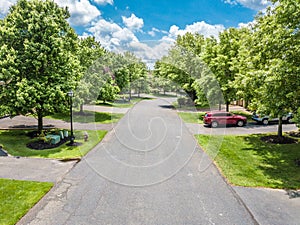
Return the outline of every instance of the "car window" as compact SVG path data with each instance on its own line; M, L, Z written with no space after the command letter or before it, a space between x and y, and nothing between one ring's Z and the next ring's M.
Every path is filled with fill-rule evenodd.
M212 116L218 117L222 117L226 116L226 113L217 113Z

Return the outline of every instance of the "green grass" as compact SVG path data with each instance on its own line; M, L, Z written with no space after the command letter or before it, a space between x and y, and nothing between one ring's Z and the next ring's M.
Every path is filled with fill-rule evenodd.
M181 117L184 122L188 123L192 123L203 124L203 115L204 117L205 113L198 113L182 112L178 112L179 116Z
M268 144L260 140L263 135L233 136L224 136L222 144L220 148L216 147L218 143L216 141L218 137L211 137L207 135L195 135L199 143L208 154L212 157L223 174L228 180L232 184L240 186L257 187L263 187L289 189L300 189L300 167L295 165L295 160L300 158L300 151L299 144L280 145L278 144Z
M137 103L143 100L149 100L152 98L144 97L132 97L129 103L127 99L129 97L127 96L126 95L126 100L124 101L121 99L119 99L113 102L107 102L103 103L102 101L97 102L97 105L105 106L109 107L126 108L130 108L134 106Z
M124 115L124 114L115 113L95 112L88 111L84 111L84 113L86 114L82 115L77 112L74 112L73 116L73 120L74 122L87 123L100 123L104 124L115 123L119 121ZM68 113L57 113L51 116L47 116L46 118L51 119L62 120L66 122L70 122L70 114Z
M96 131L87 131L89 135L89 138L87 142L84 142L83 137L83 131L75 131L74 134L76 138L75 142L81 142L84 144L80 146L67 146L66 143L56 148L45 150L34 150L26 147L26 144L33 141L25 134L30 131L20 130L10 130L6 131L2 130L4 131L0 131L0 145L4 146L4 149L10 154L14 156L31 157L45 158L62 159L69 159L80 158L86 154L98 144L103 138L107 132L102 130Z
M1 201L0 208L0 225L12 225L18 222L28 211L31 208L50 190L53 184L49 183L36 182L26 181L21 181L5 179L0 179L0 203Z

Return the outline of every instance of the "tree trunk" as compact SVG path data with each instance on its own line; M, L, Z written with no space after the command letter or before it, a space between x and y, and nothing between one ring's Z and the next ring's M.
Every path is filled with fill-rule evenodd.
M83 114L83 104L80 104L80 114Z
M38 133L41 134L43 129L43 114L40 112L38 112Z
M229 108L230 102L226 102L226 111L229 112Z
M282 116L279 116L278 131L278 137L281 138L283 137L283 134L282 123L283 125L282 120Z
M132 97L131 94L131 83L129 83L129 102L130 102Z

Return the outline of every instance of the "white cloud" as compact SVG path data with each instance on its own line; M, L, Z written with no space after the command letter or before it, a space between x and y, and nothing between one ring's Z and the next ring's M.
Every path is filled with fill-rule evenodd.
M1 0L0 3L0 18L5 16L8 12L10 7L16 3L18 1L16 0Z
M157 33L164 34L164 36L159 40L150 41L146 41L142 42L135 36L134 31L131 26L122 27L115 23L100 19L99 21L92 23L92 26L88 29L88 33L96 37L96 40L100 41L101 45L105 48L112 51L119 52L131 51L138 57L142 58L145 63L147 63L148 67L153 68L155 61L160 60L162 56L167 55L170 48L174 43L178 35L183 35L188 32L195 33L200 33L206 37L211 36L217 37L219 33L226 28L222 25L211 25L204 22L199 22L186 26L185 29L179 29L179 27L175 25L171 26L169 32L163 31L153 27L149 35Z
M104 20L105 19L100 19L100 20L92 24L92 25L88 30L101 44L103 47L109 50L116 50L120 49L120 51L130 43L133 42L138 42L137 38L132 31L127 28L123 28L118 25L118 24Z
M181 35L181 36L187 33L188 32L195 34L196 33L202 34L203 36L208 37L212 36L217 37L219 33L225 29L226 28L222 25L212 25L208 24L203 21L199 22L196 22L191 25L187 25L184 30L179 29L179 27L175 25L171 26L169 32L169 37L174 38L175 38L179 35Z
M94 0L94 2L100 5L104 5L108 4L113 5L114 3L114 1L112 0Z
M239 4L243 5L243 6L257 11L262 10L271 5L273 4L270 1L266 0L224 0L225 3L233 5L237 5Z
M160 30L156 28L152 28L151 31L148 31L148 34L153 37L155 37L157 33L169 34L168 33L168 32L161 30Z
M68 7L71 17L69 20L70 24L75 26L86 25L92 21L96 18L101 15L101 12L93 5L87 0L55 0L55 1L59 6L64 7Z
M142 18L139 18L137 17L133 14L131 14L131 16L127 18L127 17L122 16L122 19L124 24L128 29L133 30L139 30L144 26L144 22Z

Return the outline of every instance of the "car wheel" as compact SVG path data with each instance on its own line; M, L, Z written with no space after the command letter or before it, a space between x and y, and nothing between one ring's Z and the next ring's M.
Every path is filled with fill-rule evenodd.
M211 127L214 128L218 127L218 122L214 121L211 123Z
M237 122L237 126L240 127L244 126L244 121L240 120Z
M263 121L262 119L262 123L265 125L268 125L269 123L268 119L264 119Z

